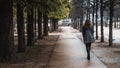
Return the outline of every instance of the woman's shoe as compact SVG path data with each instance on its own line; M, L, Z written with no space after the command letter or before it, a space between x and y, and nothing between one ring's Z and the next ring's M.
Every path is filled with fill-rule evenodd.
M90 55L89 56L88 54L87 59L90 60Z

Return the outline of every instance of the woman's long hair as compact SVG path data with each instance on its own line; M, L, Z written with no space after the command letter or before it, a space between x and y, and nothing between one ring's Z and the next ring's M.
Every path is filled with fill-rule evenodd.
M91 26L91 21L90 20L86 20L83 27L85 27L85 28L89 26Z

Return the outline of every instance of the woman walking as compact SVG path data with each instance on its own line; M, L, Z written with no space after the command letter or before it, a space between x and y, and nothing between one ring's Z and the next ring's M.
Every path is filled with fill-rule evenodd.
M90 60L90 53L91 47L91 43L95 41L94 40L93 34L94 32L92 24L91 26L91 21L90 20L86 20L84 25L83 28L82 33L84 42L86 46L87 55L87 59Z

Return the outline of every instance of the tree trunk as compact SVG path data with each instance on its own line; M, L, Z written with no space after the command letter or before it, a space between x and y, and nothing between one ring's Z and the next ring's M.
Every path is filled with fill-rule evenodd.
M55 19L52 19L52 31L53 31L57 30L54 28L56 28L55 23Z
M90 21L90 0L88 0L88 18Z
M120 18L118 18L119 28L120 30L120 22L119 24Z
M117 16L117 27L118 29L120 24L118 19L119 19Z
M53 30L53 26L52 19L50 19L50 27L49 31L52 32Z
M104 42L104 35L103 22L103 0L100 0L101 5L100 8L101 20L101 42Z
M112 34L113 31L112 27L113 23L113 18L114 6L113 7L114 3L114 0L110 0L110 18L109 31L109 46L112 46L113 42L112 43L113 39L113 35L112 37L113 33Z
M55 30L58 29L58 19L55 19Z
M93 6L92 17L92 19L93 29L94 31L95 21L95 14L94 16L95 10L95 3L94 1ZM94 34L93 35L94 37Z
M117 21L115 16L114 21L114 28L117 28Z
M58 29L58 19L56 19L56 29Z
M43 16L43 27L44 25L43 29L44 27L43 33L44 31L43 35L45 36L48 36L48 17L45 13Z
M38 8L38 39L42 39L43 37L43 33L42 28L43 30L42 23L42 13Z
M12 0L0 0L0 61L7 61L11 59L13 52L14 43L13 34L13 5Z
M80 27L79 31L81 32L83 27L83 23L84 17L83 9L82 8L80 19Z
M54 29L52 30L56 31L56 24L55 19L53 23Z
M73 21L73 28L77 29L77 24L76 20L78 19L74 18Z
M55 32L58 27L58 20L56 19L52 19L53 27L53 32L54 30Z
M98 0L96 0L96 39L98 39L98 20L97 22L98 16Z
M18 52L25 52L25 30L24 32L25 28L24 25L25 27L24 22L23 12L23 8L18 2L17 5L17 24L18 38Z
M27 26L27 46L33 46L34 44L34 29L33 16L33 7L30 7L27 13L28 17L27 15L28 19Z
M119 28L118 17L116 19L116 27Z
M37 40L37 25L36 27L37 23L36 19L37 21L36 16L37 16L36 11L36 6L34 9L34 31L35 43Z

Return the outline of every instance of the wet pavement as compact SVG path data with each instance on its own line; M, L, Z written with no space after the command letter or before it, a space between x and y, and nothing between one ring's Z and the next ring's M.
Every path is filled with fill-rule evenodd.
M99 59L100 60L109 68L120 68L120 44L118 45L112 44L114 45L110 47L109 45L108 47L108 43L100 43L100 40L96 40L95 44L94 42L92 46L92 51Z
M47 68L108 68L94 55L91 51L91 59L89 60L87 60L86 55L85 45L81 41L77 36L75 32L74 34L71 29L71 27L62 27L62 31L64 32L61 33L57 43L56 44L56 48L55 46L54 52L50 61L47 66Z

